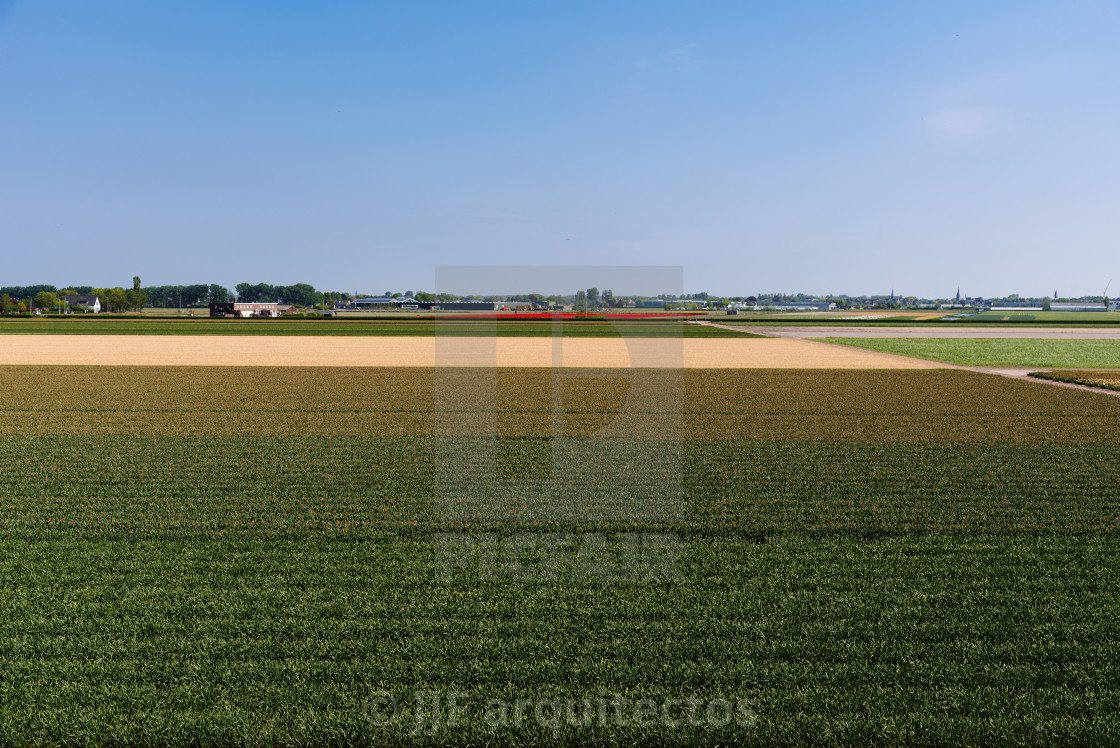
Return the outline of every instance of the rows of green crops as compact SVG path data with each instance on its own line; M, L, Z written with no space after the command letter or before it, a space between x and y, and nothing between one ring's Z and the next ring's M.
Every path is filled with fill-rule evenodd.
M532 461L550 457L538 444L515 442L504 456L517 462L503 476L518 478L558 478L551 492L581 492L580 501L554 506L533 504L539 492L516 497L534 515L510 514L511 523L495 520L480 528L503 533L523 528L544 531L639 530L684 532L692 536L740 538L792 533L862 537L908 534L957 534L1120 535L1120 492L1117 445L913 444L770 444L757 441L684 445L683 496L677 513L647 516L638 509L622 516L594 509L610 499L609 475L580 471L558 476L531 470ZM457 529L456 520L433 503L431 444L422 440L412 448L394 440L358 439L335 445L292 437L281 442L258 439L137 439L36 437L5 440L0 448L0 535L5 537L164 538L217 536L362 539ZM624 464L641 456L621 449L599 458Z
M728 745L818 744L839 745L1110 745L1120 741L1115 715L1120 709L1120 542L1114 539L1061 538L822 540L787 537L764 544L691 542L682 560L683 580L653 584L479 582L466 574L443 584L432 580L432 548L421 540L378 543L270 541L0 541L0 742L16 745ZM611 708L605 725L562 725L555 740L547 718L488 725L483 708L489 702L606 700L751 701L754 723L719 726L700 709L696 726L678 709L679 725L636 726L628 709L617 723ZM466 708L455 727L415 736L415 693L459 693ZM365 705L374 693L396 698L400 713L385 724L367 722Z
M211 537L365 538L448 530L462 517L445 511L445 499L485 503L502 490L512 509L489 530L659 529L706 537L755 537L786 533L864 537L927 533L1111 535L1120 533L1120 400L962 371L860 372L688 371L683 376L650 371L619 379L617 372L579 372L559 378L542 369L460 372L460 400L436 396L432 370L397 369L300 370L12 367L1 370L7 385L0 396L5 438L0 441L0 535L8 537ZM641 506L675 480L671 511L645 512ZM454 473L447 489L438 484L441 471ZM603 509L616 499L635 511Z
M1120 398L963 371L706 371L0 367L0 743L16 745L333 745L1116 744L1120 680ZM546 538L604 539L619 562L629 533L649 532L680 542L676 576L581 578L570 561L556 578L517 581L508 564L543 564ZM441 577L437 532L470 536L470 560ZM687 719L688 702L749 704L751 720ZM676 720L615 719L614 703L676 705ZM604 703L604 721L550 723L553 706ZM484 575L482 549L527 538L531 546ZM444 723L434 732L429 712L416 732L416 693L442 695ZM524 720L487 720L486 704L529 703ZM396 699L397 717L382 723L369 717L371 697ZM455 692L464 709L454 727L446 725L447 696ZM500 510L476 519L464 508Z

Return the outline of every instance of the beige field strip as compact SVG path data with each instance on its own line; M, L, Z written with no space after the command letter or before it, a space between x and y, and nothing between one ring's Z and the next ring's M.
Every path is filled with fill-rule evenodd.
M385 336L234 336L34 335L0 335L0 365L287 366L314 366L417 367L448 366L655 368L791 368L886 369L937 368L937 364L859 349L798 340L770 338L700 338L686 339L642 338L493 338Z

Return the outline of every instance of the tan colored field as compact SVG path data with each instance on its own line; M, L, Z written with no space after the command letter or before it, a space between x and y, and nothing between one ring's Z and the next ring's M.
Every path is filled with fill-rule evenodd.
M281 366L451 366L655 368L789 368L902 369L938 368L932 363L849 347L799 340L764 338L661 339L653 338L518 338L418 337L222 336L38 335L0 335L0 364L73 365Z

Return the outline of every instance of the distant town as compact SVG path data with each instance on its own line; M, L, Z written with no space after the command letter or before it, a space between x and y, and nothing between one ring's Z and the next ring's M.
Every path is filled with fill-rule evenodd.
M1101 311L1120 309L1120 302L1108 299L1107 295L1066 297L1055 294L1045 297L1022 297L1017 294L987 298L956 293L935 299L897 293L852 296L770 292L741 296L723 296L703 292L642 296L615 294L611 289L586 288L566 295L516 294L501 296L461 295L407 289L376 294L316 290L311 284L282 285L239 283L232 290L220 284L143 286L137 276L129 288L43 285L0 287L0 314L11 315L140 312L144 310L205 310L212 316L278 316L290 314L318 314L349 311L588 311L608 309L631 309L759 311L811 311L861 309L910 309L915 310L964 309L1022 311Z

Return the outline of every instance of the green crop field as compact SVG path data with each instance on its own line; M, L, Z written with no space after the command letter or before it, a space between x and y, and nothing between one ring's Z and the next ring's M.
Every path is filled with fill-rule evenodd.
M987 311L968 316L966 320L970 322L998 322L1002 321L1021 322L1078 322L1120 324L1120 312L1112 311L1088 312L1047 311Z
M718 314L709 315L711 321L731 326L740 325L763 327L771 326L792 327L874 327L878 328L911 327L948 329L973 326L986 328L1005 327L1010 329L1033 328L1115 328L1120 325L1120 312L966 312L959 316L948 312L931 312L927 314L897 314L887 309L878 314L866 314L835 312L815 314L762 312L742 314L728 317Z
M402 336L476 336L547 337L557 335L568 337L741 337L749 333L703 325L689 324L681 320L565 320L560 324L536 319L505 319L494 321L463 319L405 319L389 320L377 318L333 319L160 319L75 317L70 319L0 319L0 334L67 334L158 335L243 335Z
M824 342L968 366L1047 367L1078 368L1120 368L1120 340L1106 339L1025 339L991 338L958 339L942 338L821 338Z
M720 371L652 372L509 370L0 367L0 714L0 743L45 745L690 744L1111 744L1120 738L1120 489L1120 398L961 371ZM648 462L680 477L679 512L611 519L534 512L464 524L451 516L437 481L446 446L489 444L498 473L527 482L545 477L619 492ZM601 537L621 570L634 532L681 538L677 577L577 576L578 554L544 577L545 540L569 533L583 545ZM432 734L414 733L416 693L461 694L461 720ZM549 458L564 440L597 439L596 452L618 460L616 475L585 475ZM478 555L440 576L440 531L469 533ZM383 725L371 718L371 696L398 700L399 717ZM447 401L447 386L492 404L492 419L478 420L471 399ZM522 719L487 717L491 699L524 706ZM500 573L486 575L483 549L502 542ZM527 530L542 534L510 558L504 550ZM637 711L642 699L663 710L647 725ZM571 701L589 720L553 719ZM543 571L528 580L508 571L536 562ZM544 492L515 498L539 510Z
M431 548L420 540L385 543L269 541L8 541L0 545L0 659L4 742L12 744L285 745L680 744L1107 745L1120 741L1117 639L1120 544L1113 539L1076 537L975 539L911 538L874 542L782 536L765 545L694 542L687 544L684 581L653 584L592 584L431 581ZM609 705L606 728L599 726L597 701L616 700L753 699L754 724L692 727L683 708L670 715L682 725L618 726ZM591 725L561 728L553 741L549 707L540 726L528 706L522 726L486 723L482 708L490 698L539 704L545 700L591 701ZM464 692L468 710L457 727L415 737L415 692ZM382 728L366 722L363 705L379 691L398 700L401 716Z

